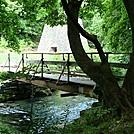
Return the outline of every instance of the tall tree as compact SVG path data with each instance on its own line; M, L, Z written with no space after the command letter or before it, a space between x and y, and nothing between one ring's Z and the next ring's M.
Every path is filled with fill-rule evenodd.
M108 48L108 51L117 52L130 52L131 50L131 30L129 21L127 13L123 2L121 1L123 0L106 0L108 1L104 1L101 5L102 5L100 11L101 9L100 17L101 15L102 21L101 28L99 29L103 29L101 31L102 37L106 37L104 38L102 38L102 40L107 48Z
M11 4L12 3L8 3L4 0L1 0L0 3L0 37L3 38L1 37L5 38L8 42L8 47L12 47L14 50L18 50L19 48L17 37L18 32L19 34L20 26L20 22L17 20L19 19L16 13L13 9L10 8Z
M38 37L41 35L42 27L44 24L44 20L42 24L42 20L36 20L37 15L38 11L38 5L41 5L41 3L35 3L31 1L24 1L27 3L22 3L21 1L13 0L1 0L0 3L0 34L1 40L5 40L7 41L6 45L3 45L2 43L3 43L2 41L0 42L2 45L2 46L6 48L16 50L14 51L19 51L20 47L20 45L22 45L26 47L29 45L31 46L35 46L36 41L38 41Z
M68 4L66 0L61 0L65 11L68 17L68 36L71 48L76 61L83 71L91 78L95 81L100 88L103 94L106 105L109 107L117 106L120 110L125 111L133 111L134 109L134 104L129 100L130 96L129 97L127 93L129 89L130 92L130 89L126 88L126 90L119 86L116 79L113 74L102 49L101 46L101 45L97 39L97 36L95 35L88 34L78 23L78 18L79 10L81 5L84 0L68 0ZM97 49L101 60L101 64L98 66L87 56L82 46L82 44L80 38L80 33L85 37L91 41L93 42Z
M132 32L132 53L130 59L129 67L124 81L123 88L124 88L126 89L130 100L133 105L134 105L134 81L133 83L134 77L134 7L133 9L134 5L134 1L132 0L123 0L124 2L124 4L126 8L129 18Z

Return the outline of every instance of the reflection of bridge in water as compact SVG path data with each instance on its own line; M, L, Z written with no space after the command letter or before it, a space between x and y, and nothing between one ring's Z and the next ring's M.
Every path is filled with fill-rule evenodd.
M96 83L92 80L85 74L83 72L80 68L75 61L73 56L72 53L22 53L22 58L19 64L16 68L16 72L20 69L20 65L22 67L22 71L23 73L27 73L30 77L31 78L27 78L19 79L20 81L33 83L33 84L45 87L57 89L73 93L79 93L84 94L91 97L96 97L94 93L92 92L95 87L96 87ZM125 63L121 63L117 60L118 61L115 61L115 57L124 57L129 56L129 54L127 53L105 53L106 55L109 63L112 68L122 68L127 69L129 64ZM95 61L98 65L100 64L100 60L98 54L99 53L87 53L90 58ZM11 60L9 57L9 71L13 71L11 69ZM123 78L123 76L115 76L118 78ZM111 59L113 55L114 59L113 62ZM109 62L110 59L111 62Z

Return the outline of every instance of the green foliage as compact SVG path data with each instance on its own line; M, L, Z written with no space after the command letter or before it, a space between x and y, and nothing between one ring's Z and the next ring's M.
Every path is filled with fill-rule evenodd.
M113 54L109 55L109 60L108 61L112 63L122 63L125 64L123 63L128 64L129 60L129 54L116 54L112 55ZM127 69L121 68L113 67L111 68L114 75L117 76L125 76Z
M0 117L0 133L3 134L18 134L19 132L15 129L11 127L11 126L7 124L2 122Z
M75 132L77 134L102 134L100 133L109 134L121 134L125 133L128 134L133 132L134 130L134 121L133 123L134 118L129 119L131 118L129 116L125 116L121 118L118 116L117 115L117 111L114 109L103 109L99 107L95 107L97 108L92 108L88 110L84 111L81 113L81 117L74 122L74 123L67 126L66 129L65 134L73 134Z
M1 81L9 79L14 77L12 73L11 74L8 72L0 72L0 80L3 80Z
M24 11L25 7L15 0L12 3L11 0L5 0L7 1L2 1L0 5L0 18L3 18L1 19L0 20L0 28L1 42L2 46L7 48L12 49L16 51L20 51L20 45L27 46L32 45L32 48L39 40L39 36L41 35L43 23L40 21L36 21L36 17L37 16L33 16L34 13L36 15L36 11L31 8L32 9L28 12ZM3 38L7 41L6 45L3 45L2 43ZM29 4L28 2L27 4ZM29 13L30 11L30 15Z
M24 48L28 46L32 47L36 47L36 44L38 44L39 40L42 30L44 24L48 24L52 26L58 25L62 25L66 23L66 17L63 10L60 0L39 0L41 1L33 0L26 0L28 1L21 0L15 1L17 0L5 0L7 1L2 0L0 4L0 17L2 18L0 24L1 37L7 40L6 47L11 48L14 50L19 51L19 46L24 46L20 48ZM84 0L82 4L80 13L79 17L83 19L85 29L90 33L97 35L101 43L106 51L131 51L131 30L127 14L124 6L122 1L120 0L115 1L107 0L104 1L100 0L95 1L91 0ZM89 41L89 46L94 47L90 42Z
M2 41L1 42L2 46L16 51L24 50L21 48L24 48L28 46L33 47L37 47L38 42L41 35L44 24L48 24L52 26L60 24L62 25L66 23L65 18L66 18L63 11L60 0L50 0L52 1L44 0L36 1L38 0L26 0L28 1L22 0L2 0L0 3L0 18L3 18L1 19L0 20L0 30L1 40L5 39L7 41L6 46L4 46ZM19 47L22 46L24 47Z
M18 78L26 77L27 75L28 74L24 74L21 72L14 73L10 72L0 72L0 81L9 80L13 79L11 80Z
M8 42L8 44L9 45L5 46L13 49L17 51L18 51L19 48L17 36L19 33L20 25L19 18L16 12L15 11L15 4L14 2L6 1L2 2L4 1L1 1L0 8L0 18L3 18L1 19L0 20L0 33L1 37L5 38Z
M2 49L6 48L6 47L8 44L6 40L4 39L6 38L1 37L0 44L1 48L0 46L0 52L4 52L4 50Z
M53 26L60 25L58 24L62 25L66 23L66 19L63 9L61 5L61 1L59 0L45 0L42 4L38 12L37 19L38 20L43 20L45 24L47 24Z
M83 20L84 26L87 31L92 34L96 34L97 35L99 40L104 48L105 51L120 52L130 52L131 50L131 30L130 26L129 21L126 10L124 6L123 1L119 0L107 0L103 1L101 0L93 1L85 0L82 5L80 16ZM95 47L94 46L93 44L89 42L89 46L91 47Z
M103 6L101 16L103 20L102 23L103 23L102 28L102 36L105 37L103 41L105 45L106 43L107 45L107 50L111 50L116 52L119 51L130 52L131 50L131 30L130 26L129 21L126 10L122 1L121 0L113 1L108 0L104 2L103 1Z

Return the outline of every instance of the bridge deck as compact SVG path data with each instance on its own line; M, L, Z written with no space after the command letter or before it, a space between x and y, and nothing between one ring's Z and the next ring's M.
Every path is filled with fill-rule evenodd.
M23 81L21 82L29 83L40 86L50 88L61 90L66 92L82 94L89 97L93 98L97 98L97 95L93 93L93 87L96 85L94 81L89 78L74 77L70 77L69 83L68 84L67 76L62 76L60 80L59 84L57 84L57 80L59 76L57 75L53 76L55 75L49 74L45 74L43 78L42 78L38 75L37 75L31 80L24 78L18 79L18 81Z
M79 84L86 85L95 86L96 84L94 81L89 78L85 77L69 77L69 82ZM52 80L56 80L57 81L59 77L59 75L48 74L44 74L43 78ZM68 76L61 76L60 81L67 82L68 82L67 77Z

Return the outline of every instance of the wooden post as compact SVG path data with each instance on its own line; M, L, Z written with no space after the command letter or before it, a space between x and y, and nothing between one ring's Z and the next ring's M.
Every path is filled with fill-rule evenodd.
M43 52L41 55L41 78L43 78L43 63L44 65L43 61L44 57L43 56Z
M22 71L24 74L24 54L22 54Z
M110 53L106 53L107 62L108 62L109 54Z
M63 61L65 61L65 55L63 53Z
M62 75L63 74L66 67L68 63L68 60L63 67L63 69L56 83L57 84L58 84Z
M91 52L91 59L93 62L93 54Z
M28 59L28 54L26 54L26 59Z
M68 54L67 65L68 74L66 75L68 75L67 77L67 81L69 84L70 76L69 78L70 72L70 66L69 68L70 64L70 54Z
M8 61L9 71L9 73L11 68L10 67L10 53L8 53Z

